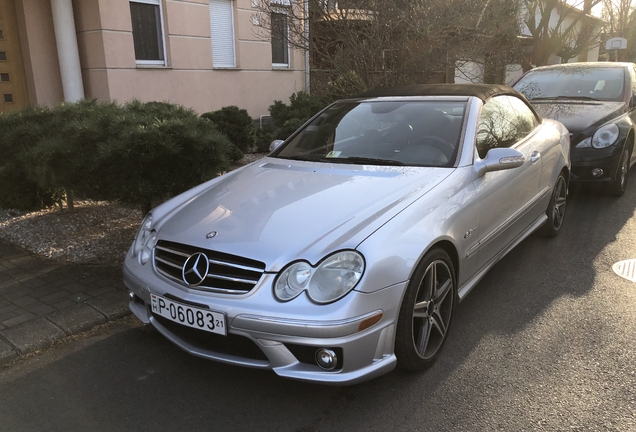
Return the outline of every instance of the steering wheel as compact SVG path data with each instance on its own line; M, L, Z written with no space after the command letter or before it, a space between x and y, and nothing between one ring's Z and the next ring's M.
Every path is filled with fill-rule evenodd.
M433 135L426 135L418 139L418 144L424 144L435 148L444 154L448 161L451 159L455 151L455 147L452 143L441 137Z

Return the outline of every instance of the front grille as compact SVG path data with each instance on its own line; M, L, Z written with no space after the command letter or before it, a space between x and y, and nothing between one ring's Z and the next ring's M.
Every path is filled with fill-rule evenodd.
M253 289L260 279L265 269L265 263L242 257L162 240L156 244L154 258L155 267L160 274L167 278L194 289L214 292L234 294L244 294ZM182 276L184 264L189 257L198 252L207 255L209 262L209 271L203 282L195 286L185 283Z

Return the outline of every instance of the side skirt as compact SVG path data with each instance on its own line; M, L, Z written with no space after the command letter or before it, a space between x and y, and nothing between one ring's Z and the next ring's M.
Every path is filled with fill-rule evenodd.
M497 255L492 259L460 288L458 292L459 301L462 301L492 267L509 252L526 238L543 225L548 219L547 215L544 212L540 217L535 220L529 227L518 236L505 248Z

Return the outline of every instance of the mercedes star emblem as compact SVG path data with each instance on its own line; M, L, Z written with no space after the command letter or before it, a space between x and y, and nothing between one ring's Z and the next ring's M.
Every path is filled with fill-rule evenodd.
M209 271L209 259L204 253L198 252L189 257L184 264L182 271L182 276L183 280L187 285L194 286L200 285L205 279Z
M217 234L217 232L215 231L211 231L213 232L209 232L206 236L207 239L211 239L215 237Z

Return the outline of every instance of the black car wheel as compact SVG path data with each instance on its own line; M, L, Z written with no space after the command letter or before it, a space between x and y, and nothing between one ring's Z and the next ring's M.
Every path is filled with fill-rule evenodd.
M567 182L562 172L560 173L555 183L546 213L548 219L542 228L544 237L555 237L560 232L565 216L567 197Z
M615 178L608 186L608 193L615 196L622 196L626 189L628 180L630 156L630 151L628 146L626 145L622 154L617 173Z
M453 264L447 253L441 249L435 248L428 252L418 266L407 288L401 307L397 325L395 349L399 368L415 371L423 370L432 364L436 358L446 339L456 301L456 278Z

